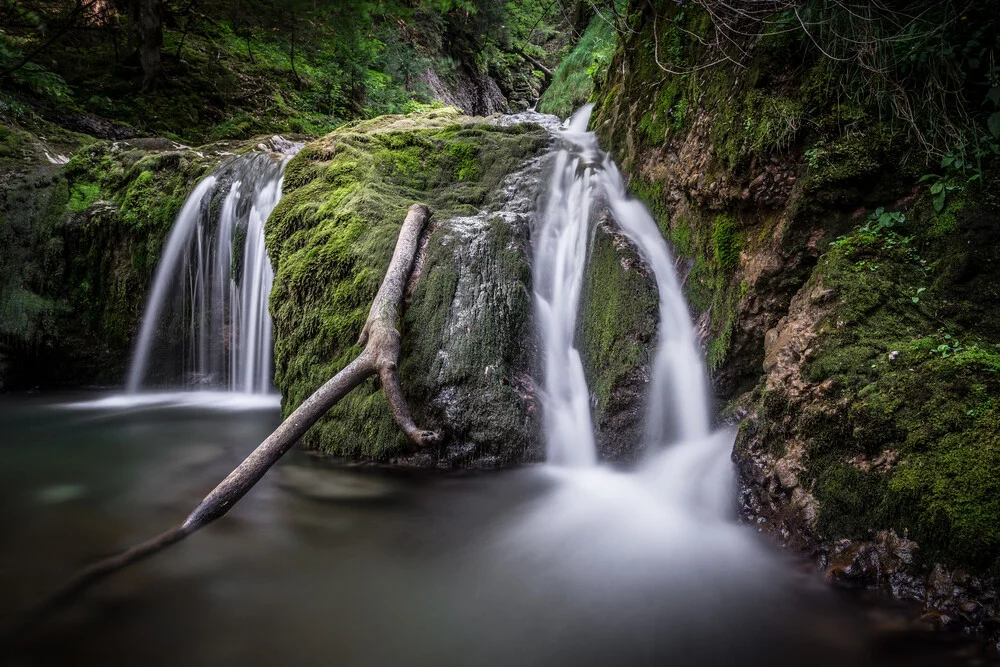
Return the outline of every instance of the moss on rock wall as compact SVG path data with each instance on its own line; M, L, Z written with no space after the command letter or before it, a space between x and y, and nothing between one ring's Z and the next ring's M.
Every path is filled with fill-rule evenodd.
M195 150L164 139L139 139L115 142L96 142L82 135L71 136L50 127L61 141L43 140L29 129L10 125L5 132L22 137L23 148L0 163L4 186L0 199L0 235L2 278L0 282L0 310L3 314L0 348L0 387L8 389L89 384L116 384L122 381L132 337L137 330L148 284L157 263L161 247L184 200L204 173L231 151L246 150L247 146L224 142ZM60 155L60 149L72 155L68 159Z
M505 180L543 152L549 144L549 133L534 124L499 127L446 110L434 113L384 117L347 126L309 144L288 165L284 186L286 193L267 225L267 242L277 275L270 303L275 325L276 384L281 391L286 414L361 351L356 341L388 263L407 208L414 202L426 203L435 211L403 322L402 382L418 419L429 427L443 428L450 438L444 449L408 458L410 462L445 465L474 462L484 465L538 458L537 441L529 413L533 405L527 373L531 357L530 302L527 226L533 202L523 199L528 180L504 186ZM306 444L333 454L382 460L397 459L413 454L392 420L383 394L372 378L339 403L305 438Z
M978 576L999 574L1000 468L996 431L998 327L997 231L1000 227L996 161L988 155L972 169L950 153L930 161L905 122L880 114L876 103L860 94L842 96L843 74L794 29L747 41L741 67L709 66L714 26L698 6L655 2L634 4L635 29L616 52L605 83L595 94L594 128L628 177L631 191L645 201L682 261L679 265L725 417L742 420L734 457L741 471L743 515L782 540L818 555L833 579L883 586L897 595L920 600L948 623L978 627L995 608L995 586Z

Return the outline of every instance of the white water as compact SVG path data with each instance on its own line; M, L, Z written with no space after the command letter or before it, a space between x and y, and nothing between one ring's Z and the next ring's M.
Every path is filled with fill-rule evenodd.
M587 386L580 354L574 345L578 306L585 275L592 202L597 181L594 161L596 154L586 142L586 125L590 115L576 114L560 135L565 143L557 155L547 194L547 203L534 237L534 274L535 306L543 346L544 384L542 395L549 462L556 465L587 466L597 463Z
M557 465L584 466L596 464L597 456L591 422L589 393L580 356L574 344L579 302L595 220L604 208L652 269L659 293L659 338L652 366L646 421L645 446L652 451L671 443L706 439L710 434L710 405L704 369L694 330L668 248L654 220L642 204L628 196L621 174L611 159L599 149L595 133L586 131L593 105L587 105L570 118L557 136L562 145L557 153L545 207L535 237L535 299L543 347L545 377L543 395L549 463Z
M697 339L669 249L652 217L642 204L628 196L621 174L611 159L600 150L595 134L587 131L591 106L579 110L556 135L561 144L534 241L535 285L545 373L542 396L549 465L545 468L554 490L519 512L505 529L505 547L514 558L558 562L558 574L582 596L596 580L595 605L611 596L643 597L655 580L673 597L678 626L702 615L709 623L733 600L756 597L761 581L776 587L781 577L777 563L735 518L735 470L730 458L734 437L733 429L712 430L707 379ZM599 465L591 422L589 392L580 356L574 345L579 300L596 220L605 215L634 245L653 274L659 294L659 324L656 350L651 364L644 433L645 458L637 470L625 472Z
M276 141L284 153L252 153L229 160L201 181L186 201L173 226L156 270L126 382L126 391L132 395L147 385L154 374L154 384L208 386L235 392L264 394L272 391L272 325L268 310L268 298L273 282L273 271L265 249L264 224L280 199L284 167L299 146ZM218 216L212 216L213 200L217 204Z

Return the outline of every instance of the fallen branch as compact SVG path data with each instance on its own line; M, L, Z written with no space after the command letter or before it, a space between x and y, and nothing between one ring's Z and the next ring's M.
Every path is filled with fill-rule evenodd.
M514 52L521 56L526 61L536 69L542 72L545 77L546 81L551 80L554 75L554 71L539 60L525 52L522 48L515 47Z
M119 554L94 563L80 572L50 598L26 624L30 624L69 602L86 589L127 566L159 552L226 514L303 435L336 403L368 377L378 373L394 418L411 442L421 447L441 441L438 433L417 428L404 397L398 374L401 336L396 327L402 308L405 286L412 270L420 236L431 215L430 208L416 203L409 210L399 234L392 259L380 288L374 299L358 343L365 346L361 354L310 396L294 411L190 513L184 522Z

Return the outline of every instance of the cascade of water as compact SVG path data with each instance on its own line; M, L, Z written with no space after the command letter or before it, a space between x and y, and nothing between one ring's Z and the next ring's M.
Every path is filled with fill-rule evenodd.
M547 193L547 204L533 237L534 251L534 300L543 345L544 365L543 402L548 461L556 465L583 466L593 465L596 461L588 391L580 354L574 346L578 305L585 274L593 193L596 182L595 153L585 139L589 111L585 117L578 114L571 119L561 134L563 145L556 155L554 169Z
M545 376L543 396L549 462L559 465L591 465L596 459L589 407L589 395L578 350L574 346L578 307L596 201L608 209L622 232L634 243L654 274L659 294L659 330L646 415L646 446L658 446L672 442L705 439L710 433L710 408L706 377L693 327L668 248L653 219L642 204L628 196L621 174L611 159L599 149L595 133L586 131L593 105L587 105L571 117L558 135L562 145L557 153L547 201L535 239L535 299L543 345Z
M199 183L184 205L173 226L155 273L125 387L130 394L138 391L153 373L155 346L167 344L159 340L182 328L181 340L167 356L173 356L168 380L176 383L178 366L182 382L225 387L231 391L266 394L272 387L272 326L267 307L274 274L264 246L264 224L280 199L284 167L300 146L277 141L284 153L250 153L225 162Z
M653 272L658 290L659 312L658 342L653 364L646 417L646 445L654 445L705 438L710 432L710 405L707 379L694 329L683 292L678 281L669 249L657 225L643 204L628 197L624 182L615 164L606 157L602 173L603 195L617 225L635 245Z

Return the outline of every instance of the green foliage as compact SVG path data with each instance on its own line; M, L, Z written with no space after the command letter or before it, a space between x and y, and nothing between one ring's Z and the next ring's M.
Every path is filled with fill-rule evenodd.
M24 63L24 54L17 43L0 29L0 72L12 72L9 76L11 83L52 104L63 104L70 98L71 93L66 83L61 77L35 62Z
M0 3L0 73L4 84L51 114L97 114L143 133L155 133L193 143L271 133L324 134L347 120L418 110L414 106L430 104L434 93L423 81L427 71L454 85L458 68L472 69L495 78L507 98L523 106L537 96L539 85L531 59L552 65L550 53L565 43L565 20L557 5L539 0L388 0L357 2L350 0L249 0L237 3L205 0L194 11L188 2L163 0L163 80L158 89L136 95L140 72L135 54L125 52L133 40L125 3L102 2L82 12L73 0L27 0ZM18 68L27 53L35 57Z
M566 118L589 100L594 88L602 82L617 41L613 27L600 17L595 16L591 21L586 31L570 54L561 61L554 74L552 82L541 98L539 104L539 111Z
M712 233L714 256L718 267L724 271L733 271L739 264L739 256L742 249L742 238L736 218L730 214L720 214L715 220Z

